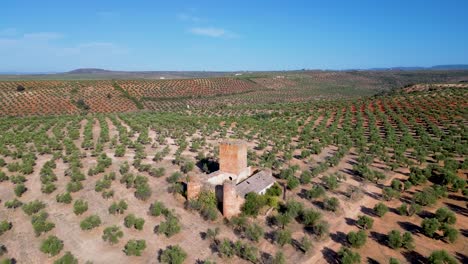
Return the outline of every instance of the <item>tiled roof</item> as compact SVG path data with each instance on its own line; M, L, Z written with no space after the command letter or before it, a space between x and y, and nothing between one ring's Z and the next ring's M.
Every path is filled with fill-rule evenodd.
M257 193L263 190L267 187L271 185L276 181L274 177L272 175L270 171L265 171L265 170L257 173L238 184L236 187L237 192L239 196L243 197L248 193L252 192Z

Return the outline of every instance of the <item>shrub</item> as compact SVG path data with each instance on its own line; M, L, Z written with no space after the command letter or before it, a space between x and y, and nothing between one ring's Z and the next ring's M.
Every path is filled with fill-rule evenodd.
M281 247L287 244L291 243L292 239L291 235L291 231L287 230L277 230L274 237L277 244L278 243Z
M123 233L120 229L119 227L114 225L115 226L112 226L105 228L103 232L102 239L105 241L107 241L111 244L115 244L119 242L119 239L123 237Z
M442 264L440 263L447 264L456 264L458 263L456 259L450 255L444 250L436 250L435 252L434 250L428 258L428 263L433 264Z
M56 201L59 203L61 203L70 204L72 200L72 198L70 194L70 193L66 192L68 193L60 194L59 193L56 197Z
M443 237L450 243L454 243L457 240L458 236L458 230L454 228L449 226L446 224L444 224L441 229L442 229L443 233Z
M174 172L170 177L166 178L167 182L170 183L175 183L179 181L181 179L182 175L180 172Z
M289 200L288 200L284 206L286 210L286 213L290 215L293 218L295 218L299 216L299 214L303 211L303 207L304 207L302 203L291 199Z
M0 171L0 182L8 181L9 179L9 178L4 172ZM0 161L1 163L1 158ZM0 167L2 167L1 165Z
M83 220L82 222L81 220L80 226L82 230L89 230L99 226L101 224L101 220L99 216L97 215L91 215Z
M42 242L40 249L43 253L49 254L49 256L54 256L58 254L63 248L63 241L59 239L55 236L50 236Z
M23 205L23 203L17 199L15 198L12 200L8 200L10 201L5 202L5 207L9 208L10 209L15 209Z
M373 225L374 220L370 217L368 216L363 215L359 216L357 221L357 225L363 229L371 229Z
M400 191L394 189L389 187L385 187L382 192L382 196L384 200L389 201L395 198L399 198L400 196Z
M305 236L301 239L300 246L301 250L306 253L307 252L311 249L312 245L312 243L310 239L306 236Z
M245 201L242 207L242 212L246 215L253 216L257 216L261 208L265 206L267 202L266 196L262 195L259 195L255 193L248 193L245 198Z
M220 233L220 229L217 227L213 229L208 228L206 233L206 237L214 241L215 242L216 242L216 238L219 234Z
M44 184L41 187L41 191L44 193L49 194L56 190L56 188L55 184L51 182L48 182Z
M410 206L408 210L408 216L413 216L415 214L419 214L421 212L422 208L420 205L413 202Z
M10 177L10 181L14 184L19 184L23 183L27 181L25 177L22 175L15 175L17 176L12 176Z
M435 213L435 217L441 224L445 223L450 224L455 224L456 221L456 217L454 213L449 209L445 207L440 207Z
M306 195L307 199L312 200L310 199L315 199L325 195L325 190L322 186L318 185L314 185L311 189L307 191Z
M180 232L181 228L178 220L175 216L169 215L170 216L166 217L166 221L160 223L160 224L157 229L157 233L160 234L164 234L167 236L165 237L170 237L175 234L179 232Z
M431 205L435 204L439 196L444 196L444 190L439 188L433 189L435 188L430 187L426 187L421 191L419 192L414 194L413 197L414 202L423 206Z
M415 246L414 245L414 240L410 232L405 232L402 237L402 239L403 247L409 250L413 250Z
M80 215L84 213L84 212L88 210L88 202L80 199L75 201L73 206L73 210L76 215Z
M422 222L421 226L424 234L430 237L433 237L436 231L439 229L440 225L439 221L435 218L425 218Z
M255 242L258 242L261 237L263 237L264 233L264 231L262 227L255 223L249 226L248 226L245 232L246 237L251 240Z
M158 201L151 205L149 210L150 214L150 215L155 216L160 216L162 214L166 215L168 211L168 210L164 205L162 202L158 202Z
M295 178L297 177L292 176L287 179L287 188L291 190L292 190L298 187L300 183L299 179Z
M143 251L146 247L146 241L144 240L136 240L132 239L127 242L124 248L124 251L127 256L141 256L141 251Z
M347 234L347 239L350 245L355 248L359 248L363 246L366 242L367 238L367 235L365 231L361 230L357 231L359 232L354 232L352 231Z
M286 264L286 259L283 252L279 251L275 254L275 256L272 261L273 264Z
M14 192L16 196L21 197L23 193L24 193L28 190L27 189L23 183L18 183L20 184L16 184L16 186L14 188Z
M149 173L150 175L150 176L159 178L165 175L165 168L163 167L159 167L161 168L152 168Z
M310 209L308 210L304 210L301 215L301 219L303 224L307 226L315 226L317 223L322 217L321 213L317 211Z
M150 186L146 183L145 183L137 186L135 193L135 197L138 199L145 201L146 200L151 196L152 192Z
M110 214L123 214L128 207L128 204L123 200L118 201L120 202L115 202L110 206L108 210Z
M330 197L332 198L328 198L324 199L323 203L324 205L324 209L330 211L336 212L338 210L339 206L339 200L335 197Z
M300 182L303 184L309 184L311 182L312 176L311 172L309 171L303 171L300 176Z
M338 255L341 263L344 264L352 264L359 263L361 262L361 258L359 254L356 252L350 251L352 250L346 247L343 247L338 251Z
M67 251L64 256L63 256L55 261L54 260L54 264L78 264L78 260L68 251Z
M131 228L133 227L138 230L142 230L145 222L143 218L138 218L134 216L136 215L130 214L124 218L124 224L127 228Z
M25 87L22 85L18 85L16 89L18 92L21 92L25 90Z
M375 205L373 211L374 209L374 212L377 216L382 217L387 213L389 209L388 208L386 205L380 202L381 203L379 203Z
M392 257L389 259L389 264L400 264L400 262L396 259Z
M35 200L33 201L23 205L22 206L23 211L28 215L30 215L34 214L38 212L46 207L45 203L42 202L37 200Z
M77 192L82 189L83 189L83 186L81 182L79 181L71 181L73 182L69 182L66 186L67 193L68 192L72 192L70 193Z
M319 223L314 226L313 227L313 233L316 237L321 238L323 238L327 236L329 232L329 228L330 226L328 222L324 221L320 221Z
M0 222L0 236L4 234L4 233L12 228L12 223L5 220L4 220Z
M186 258L187 254L180 246L176 245L174 246L170 246L168 247L162 252L161 257L161 261L162 263L175 264L182 264Z
M51 222L47 221L48 215L45 211L42 211L32 216L32 218L31 222L36 236L40 236L41 234L49 231L55 227L55 224Z
M325 176L321 178L321 179L323 183L327 189L332 190L336 189L339 186L337 177L334 175L328 175L330 176Z
M397 209L398 213L403 216L407 216L408 214L408 208L406 203L404 203L400 205Z
M222 257L226 257L230 258L234 256L235 254L234 250L231 243L232 242L227 239L224 239L221 243L218 249L218 250Z

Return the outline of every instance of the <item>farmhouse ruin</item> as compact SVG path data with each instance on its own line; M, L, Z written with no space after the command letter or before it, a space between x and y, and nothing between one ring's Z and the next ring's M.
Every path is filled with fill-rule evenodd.
M202 189L215 191L218 202L222 204L222 213L227 218L238 215L241 211L241 207L247 194L251 192L259 194L264 194L276 181L272 175L271 171L265 170L258 171L252 174L252 168L248 166L247 159L247 143L242 140L224 140L219 145L219 170L209 174L197 175L192 175L187 182L187 199L193 199L197 198Z

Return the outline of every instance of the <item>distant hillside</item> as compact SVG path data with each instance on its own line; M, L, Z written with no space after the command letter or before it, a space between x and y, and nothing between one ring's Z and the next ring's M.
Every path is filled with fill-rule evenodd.
M380 68L372 68L368 70L381 71L405 71L426 70L467 70L468 68L468 64L456 64L454 65L437 65L429 67L421 67L417 66L413 67L400 67Z
M68 72L60 73L40 73L34 74L30 73L26 74L14 73L8 73L4 74L0 73L0 80L102 80L117 79L121 80L128 79L174 79L202 78L223 77L233 76L236 74L232 72L220 72L198 71L116 71L94 68L83 68L81 69L76 69Z
M113 73L113 71L101 69L95 68L84 68L80 69L76 69L65 73L68 74L104 74Z
M215 106L267 104L348 98L386 94L398 88L409 87L415 84L462 84L468 80L468 70L359 71L306 71L272 72L245 72L235 77L207 78L185 78L194 75L207 75L211 76L222 73L198 72L147 72L129 73L115 72L98 69L79 69L58 76L66 76L69 80L41 80L35 75L28 79L13 81L0 81L0 116L17 116L75 114L86 112L98 113L115 112L128 112L145 110L156 111L175 111L183 109L208 109ZM155 76L178 76L172 80L154 80ZM81 80L87 76L93 76L93 79ZM154 79L142 79L149 76Z

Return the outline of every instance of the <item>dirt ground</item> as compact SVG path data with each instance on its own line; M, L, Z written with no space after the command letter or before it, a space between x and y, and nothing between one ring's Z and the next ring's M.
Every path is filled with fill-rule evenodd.
M21 198L24 203L37 199L44 201L47 205L46 210L49 214L49 220L55 223L55 228L39 237L35 237L29 217L19 208L13 211L0 205L0 218L13 222L13 229L0 236L0 243L6 245L9 257L15 258L20 263L51 263L68 250L82 262L103 263L158 263L159 251L170 245L178 244L187 252L188 257L185 263L195 263L199 260L209 259L221 263L248 263L238 258L222 259L210 248L210 241L203 238L203 233L209 228L219 227L221 231L219 238L239 239L230 227L226 226L220 216L216 222L209 222L202 219L198 213L185 210L183 197L168 193L165 177L155 178L132 167L130 172L147 176L152 190L151 198L146 201L135 199L132 189L128 189L117 180L113 182L111 187L115 192L115 197L105 200L94 189L96 181L108 172L114 172L118 175L119 166L127 160L131 164L135 155L134 149L127 149L124 157L114 157L114 149L105 148L105 152L112 160L112 164L105 173L94 176L88 176L84 182L84 189L72 194L73 200L82 199L88 201L89 210L77 217L73 212L73 204L62 204L56 202L55 196L64 192L69 179L63 175L68 166L61 160L56 161L57 167L54 171L58 177L57 190L49 195L42 193L39 173L44 163L51 159L52 155L39 155L34 168L34 173L28 176L25 184L28 190ZM280 249L288 256L287 263L336 263L338 249L346 243L346 233L358 230L354 222L359 215L369 214L375 220L373 228L369 231L366 245L357 251L361 254L362 262L375 263L387 263L390 257L395 257L402 263L417 263L436 249L444 248L460 259L466 261L468 222L468 216L465 199L461 194L453 195L439 201L437 205L426 208L428 215L441 206L447 206L457 213L457 228L461 231L458 241L453 244L429 238L420 233L419 228L422 218L418 216L404 217L397 214L395 209L402 203L398 200L385 202L391 210L382 219L372 215L372 207L381 200L380 196L382 185L363 184L350 173L356 158L355 152L351 151L335 166L326 171L323 175L338 172L346 175L347 179L340 184L340 188L327 194L339 198L341 209L336 213L324 211L315 204L301 197L300 193L313 185L302 185L294 191L288 191L287 196L303 202L305 207L320 210L324 218L330 225L330 238L320 241L314 241L312 250L306 254L297 251L293 246L289 245L279 248L268 239L264 238L256 244L262 253L273 255ZM181 232L170 238L155 234L153 230L164 218L150 216L147 211L153 201L161 201L178 215L182 227ZM394 250L386 246L385 236L392 229L412 232L418 252L409 252L402 250ZM150 145L146 147L147 158L142 163L166 168L166 176L180 169L171 162L177 147L172 139L165 139L172 152L163 161L156 163L151 160L156 151L161 150L164 146L154 148ZM39 250L40 242L52 233L64 241L64 249L57 257L48 257ZM122 250L129 239L146 239L147 247L140 257L126 257ZM110 245L104 242L101 238L104 228L113 225L120 226L125 234L118 244ZM323 161L338 149L334 146L327 146L320 154L310 157L311 165L294 158L290 163L300 165L301 169ZM129 212L145 219L144 229L140 231L123 227L123 219ZM93 214L98 214L102 221L100 226L90 231L82 231L79 226L81 220ZM113 201L125 200L130 208L122 215L110 215L107 210ZM0 198L2 202L15 198L12 182L2 182L0 186ZM351 185L363 188L364 194L362 198L353 201L344 196L345 189ZM83 151L87 156L81 160L84 166L81 172L86 172L97 163L96 158L91 156L91 150ZM300 239L305 233L302 225L294 222L287 226L293 233L293 239ZM385 172L387 178L383 185L388 186L393 178L404 178L408 171L403 169L396 172ZM261 215L254 221L262 224L267 234L275 229L265 224L266 215ZM95 118L93 128L93 139L96 144L100 131L99 122ZM106 118L111 138L118 135L117 127ZM82 120L80 134L83 135L86 120ZM197 154L185 150L183 156L194 156ZM83 140L83 136L74 142L79 148ZM149 136L153 139L158 136L156 132L150 131ZM207 144L216 145L217 140L211 139ZM315 126L324 118L320 116L314 123ZM320 181L320 176L313 179L314 183ZM3 168L7 175L14 175ZM253 148L254 143L250 143L249 148ZM130 129L123 121L125 128ZM138 138L137 134L131 138ZM191 137L201 136L197 134Z

